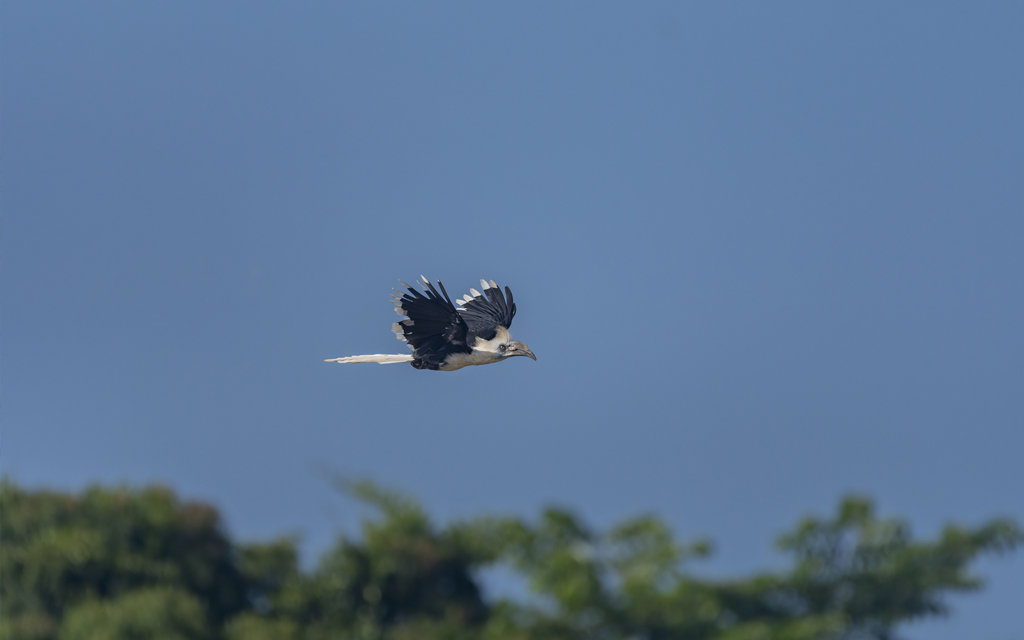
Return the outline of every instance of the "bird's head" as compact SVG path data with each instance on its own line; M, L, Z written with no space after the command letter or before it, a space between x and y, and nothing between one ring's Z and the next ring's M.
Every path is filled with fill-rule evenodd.
M524 356L529 357L536 361L536 357L526 344L518 341L510 341L499 345L497 354L500 359L516 356Z

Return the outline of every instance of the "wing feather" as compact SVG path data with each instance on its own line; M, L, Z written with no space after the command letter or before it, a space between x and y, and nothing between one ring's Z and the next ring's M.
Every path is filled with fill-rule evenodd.
M408 284L400 280L408 290L397 300L396 313L406 316L408 320L395 324L394 329L398 339L407 341L414 354L414 366L421 364L420 368L436 368L442 364L448 356L454 353L469 353L473 350L467 343L468 326L456 309L446 292L442 296L429 281L424 280L423 287L425 293L421 293ZM440 288L444 291L443 285L438 281Z
M501 288L492 281L481 280L481 284L484 288L484 295L474 289L470 289L472 296L466 296L466 301L460 301L464 308L458 312L466 323L469 330L467 340L471 345L477 336L487 340L493 339L499 326L508 329L515 314L515 307L513 303L510 289L506 286L507 299L503 296Z

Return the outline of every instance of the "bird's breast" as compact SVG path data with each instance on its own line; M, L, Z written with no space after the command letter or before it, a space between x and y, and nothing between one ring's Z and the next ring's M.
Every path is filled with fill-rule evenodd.
M494 352L479 350L475 350L470 353L458 353L450 355L441 366L439 370L446 371L453 371L468 366L474 366L493 363L500 360Z

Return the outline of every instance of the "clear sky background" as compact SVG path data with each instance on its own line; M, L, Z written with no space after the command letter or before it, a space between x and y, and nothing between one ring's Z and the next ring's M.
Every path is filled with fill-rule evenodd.
M541 3L8 2L0 6L0 175L2 190L3 471L24 484L77 490L92 482L169 483L185 496L215 502L233 533L247 540L300 531L311 559L341 530L352 531L362 512L328 488L317 468L370 477L415 494L441 519L491 512L533 513L549 502L572 506L597 526L648 510L665 517L683 539L705 534L718 542L715 559L691 568L712 575L737 575L784 565L771 541L807 513L827 514L850 491L873 496L883 514L908 516L917 534L932 535L947 521L976 525L997 514L1024 520L1024 12L1022 3ZM391 333L390 287L421 275L441 279L454 297L486 277L513 288L519 310L512 332L539 356L451 373L420 372L406 365L335 365L322 359L354 354L407 352ZM911 639L1024 638L1024 558L1015 557L977 565L992 581L982 595L954 599L951 619L908 628Z

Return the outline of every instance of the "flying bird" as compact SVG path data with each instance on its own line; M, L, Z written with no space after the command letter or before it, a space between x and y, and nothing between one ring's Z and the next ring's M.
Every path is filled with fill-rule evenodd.
M524 356L537 360L526 344L512 340L509 331L516 309L511 290L506 286L503 293L494 281L480 280L483 293L472 288L463 299L456 299L457 306L452 302L440 281L436 283L441 293L422 275L422 293L400 280L409 292L394 290L396 295L392 295L396 313L406 319L393 323L392 330L398 339L407 343L413 354L381 354L354 356L331 359L324 361L343 363L388 363L408 362L417 369L452 371L465 367L499 362L515 356Z

